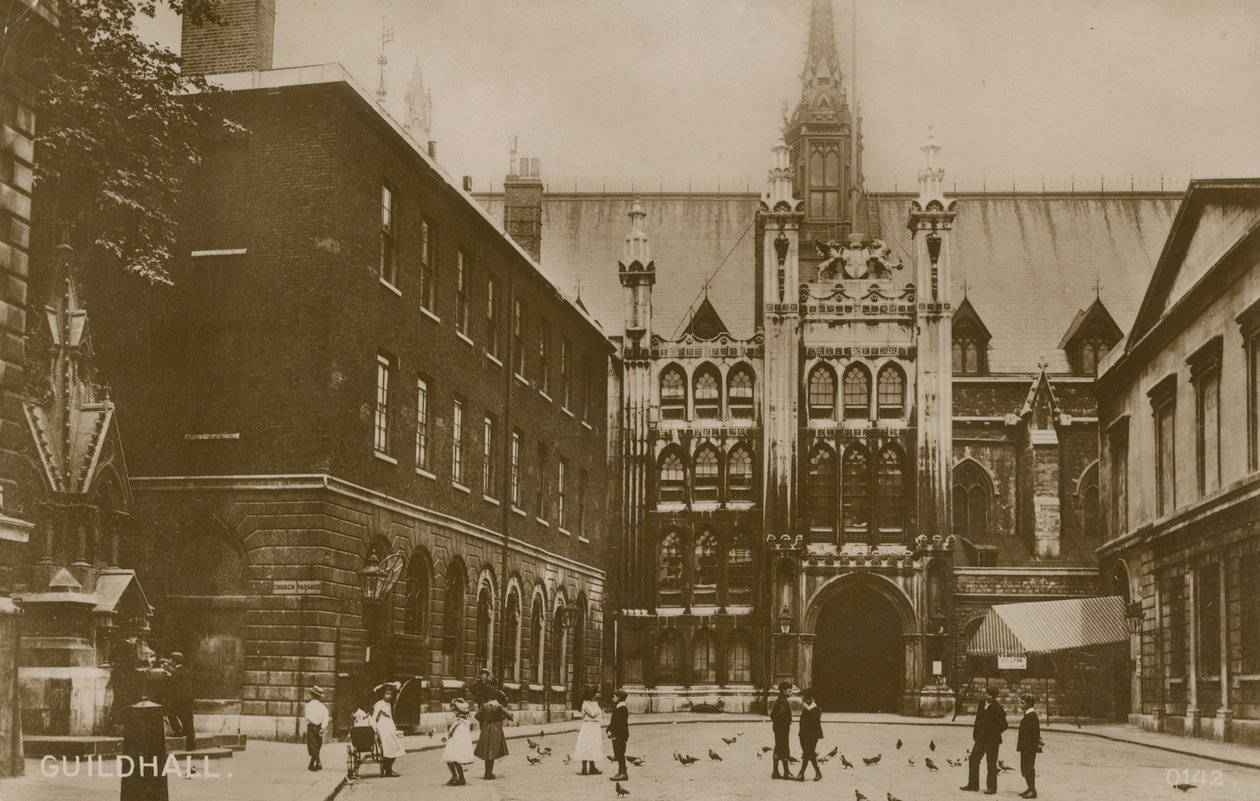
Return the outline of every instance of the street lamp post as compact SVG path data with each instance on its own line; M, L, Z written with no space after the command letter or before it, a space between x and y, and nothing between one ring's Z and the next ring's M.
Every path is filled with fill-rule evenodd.
M373 659L373 650L385 650L386 644L382 628L385 621L385 602L402 570L404 558L400 552L391 553L382 560L375 551L369 551L365 565L357 573L363 600L363 618L368 641L365 659L369 682L374 683L380 670L388 671L387 660ZM374 663L384 667L373 670Z

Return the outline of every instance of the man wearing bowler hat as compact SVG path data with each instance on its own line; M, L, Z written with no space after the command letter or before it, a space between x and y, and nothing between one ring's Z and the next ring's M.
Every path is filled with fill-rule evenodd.
M316 684L310 688L310 698L305 707L306 733L306 742L309 758L308 770L315 771L322 769L320 755L323 739L325 737L330 716L327 706L323 702L324 690Z

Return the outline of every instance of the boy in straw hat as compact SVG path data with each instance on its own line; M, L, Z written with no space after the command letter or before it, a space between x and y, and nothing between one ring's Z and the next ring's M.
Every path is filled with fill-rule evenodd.
M310 687L310 698L305 706L306 734L306 742L309 758L308 770L315 771L322 769L322 764L320 758L320 752L330 717L328 708L323 702L324 690L317 685Z

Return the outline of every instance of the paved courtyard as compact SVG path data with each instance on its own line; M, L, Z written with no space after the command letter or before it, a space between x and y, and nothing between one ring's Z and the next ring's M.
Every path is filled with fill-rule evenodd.
M951 767L947 760L961 760L970 744L969 727L825 722L821 754L836 748L857 767L844 769L838 756L823 764L822 782L770 783L771 760L760 751L772 742L768 721L695 722L632 726L629 753L645 760L624 786L634 798L673 801L760 799L772 794L830 801L856 799L855 789L873 801L887 801L887 793L904 801L981 798L957 789L966 779L966 767ZM1260 797L1260 771L1137 745L1053 730L1046 734L1046 750L1039 760L1039 796L1045 798L1132 801L1183 797L1171 784L1185 781L1198 786L1184 797L1227 801L1253 801ZM338 796L339 801L410 798L510 801L616 799L610 763L601 763L602 777L578 776L578 763L563 764L576 736L571 732L534 739L553 751L537 765L526 764L526 741L510 740L511 756L496 764L497 780L482 780L480 762L467 768L468 786L443 787L449 775L437 750L410 753L395 764L402 778L380 779L376 765L364 766L365 778L349 784ZM1007 734L1001 759L1016 770L999 775L999 797L1015 798L1024 788L1013 746L1014 731ZM701 758L693 765L685 768L671 757L675 751ZM883 755L877 764L867 768L861 759ZM924 765L928 757L940 768L934 773ZM723 758L719 762L708 757L709 749ZM732 746L722 738L738 738Z

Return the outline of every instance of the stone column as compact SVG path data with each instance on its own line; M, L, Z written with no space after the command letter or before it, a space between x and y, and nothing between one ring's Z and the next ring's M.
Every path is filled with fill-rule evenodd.
M1186 615L1189 638L1189 650L1187 661L1185 725L1187 735L1197 736L1199 733L1198 676L1199 628L1197 598L1197 578L1194 567L1186 569L1185 578ZM1184 644L1174 643L1174 647L1180 647Z
M1223 562L1220 566L1219 597L1218 601L1220 612L1219 616L1220 664L1219 674L1220 686L1220 705L1217 714L1219 720L1222 740L1226 742L1232 741L1232 720L1233 714L1230 704L1230 687L1228 621L1229 620L1226 589L1227 585L1227 571L1228 563Z

